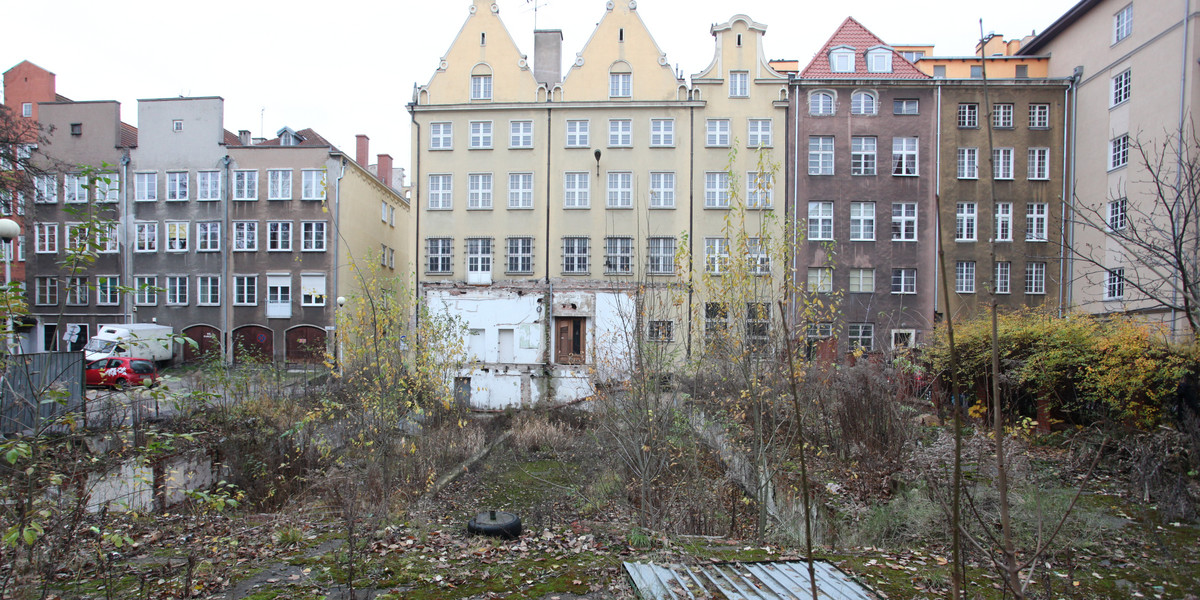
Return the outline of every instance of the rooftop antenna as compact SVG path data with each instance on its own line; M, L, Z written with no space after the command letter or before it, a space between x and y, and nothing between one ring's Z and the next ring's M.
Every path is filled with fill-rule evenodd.
M548 4L550 0L525 0L526 4L532 3L533 5L534 20L533 24L534 30L537 30L537 14L539 6L540 5Z
M260 109L260 138L266 138L264 133L265 129L264 122L265 110L265 106Z

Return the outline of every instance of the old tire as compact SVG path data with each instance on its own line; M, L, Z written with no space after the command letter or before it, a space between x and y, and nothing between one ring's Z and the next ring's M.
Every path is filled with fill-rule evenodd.
M520 536L522 529L520 518L511 513L499 511L487 511L478 514L468 522L467 527L468 532L473 534L500 537L507 539L514 539Z

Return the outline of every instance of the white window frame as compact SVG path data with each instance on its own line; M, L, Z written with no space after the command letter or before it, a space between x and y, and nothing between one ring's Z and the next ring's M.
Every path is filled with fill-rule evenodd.
M292 318L292 282L291 275L277 274L267 274L266 313L266 318Z
M34 181L35 189L34 203L38 204L56 204L58 201L58 177L54 174L37 176Z
M301 252L327 252L328 226L327 221L301 221Z
M851 202L850 209L850 241L875 241L876 202Z
M629 171L608 171L606 175L607 185L606 208L613 209L622 209L633 208L633 173Z
M571 209L585 209L590 208L590 184L591 178L590 173L586 172L564 172L564 208Z
M233 275L234 289L233 306L257 306L258 302L258 275Z
M469 283L475 282L471 274L481 274L481 282L490 283L490 276L493 264L493 239L489 237L468 237L465 241L466 246L465 257L465 267Z
M856 67L855 62L855 54L854 49L845 47L833 48L829 53L829 68L832 73L854 73Z
M258 170L235 170L233 178L233 200L238 201L256 201L258 192Z
M675 208L675 172L650 172L649 199L648 204L651 209L671 209Z
M301 273L300 278L301 306L317 307L326 305L327 301L327 276L323 273Z
M1040 203L1032 202L1027 204L1026 223L1026 236L1025 240L1028 242L1044 242L1048 241L1048 203Z
M189 304L190 298L190 293L189 286L190 278L186 275L165 275L165 305L172 306L185 306Z
M827 176L834 175L834 136L813 135L809 137L808 154L808 176Z
M326 173L325 169L304 169L301 171L302 179L302 191L301 200L320 201L326 199Z
M1048 129L1050 125L1050 105L1047 103L1031 103L1029 106L1029 129Z
M850 113L853 115L875 115L878 111L878 99L874 92L860 90L855 91L851 94Z
M916 202L892 202L892 241L918 241L919 210Z
M143 222L135 222L135 238L134 253L154 253L158 251L158 229L159 223L155 221L147 221Z
M234 234L232 250L236 252L254 252L258 250L258 234L257 236L258 225L258 221L233 221Z
M429 150L434 151L453 150L453 122L430 122L430 129Z
M219 252L221 244L221 221L196 222L196 238L197 242L196 247L196 252Z
M1014 118L1015 108L1013 103L997 103L993 105L993 127L996 129L1012 129L1014 126Z
M1128 160L1130 147L1130 138L1128 134L1124 134L1114 138L1110 141L1109 164L1108 170L1113 170L1124 167L1128 164Z
M834 202L808 202L807 224L808 240L813 241L834 240Z
M978 179L978 148L970 147L961 147L957 149L957 179Z
M1129 37L1132 32L1132 3L1125 6L1114 14L1113 21L1113 33L1112 44L1116 44Z
M510 129L509 148L514 149L529 149L533 148L533 121L529 120L509 120Z
M1111 84L1110 107L1115 107L1128 101L1131 96L1131 69L1126 69L1111 78Z
M1124 230L1128 224L1128 204L1126 196L1108 201L1106 219L1107 227L1109 231L1117 231Z
M566 133L566 140L565 145L569 148L585 148L589 147L590 127L590 121L586 119L581 120L567 120L565 129Z
M957 261L955 272L955 292L961 294L974 294L976 291L976 261Z
M222 175L221 171L197 171L196 201L219 201L222 197Z
M470 100L492 100L493 87L492 74L479 74L471 76Z
M958 103L957 122L957 128L978 128L979 124L978 103Z
M165 251L171 253L187 253L190 249L190 223L186 221L167 221L164 223L165 235Z
M995 206L994 224L995 230L995 242L1009 242L1013 241L1013 204L1010 202L998 202Z
M610 77L609 98L628 98L632 97L632 72L625 72L623 73L609 73Z
M453 238L445 237L439 237L437 238L427 238L426 243L426 273L433 274L451 274L453 271Z
M42 306L50 306L59 304L59 280L55 277L35 277L35 283L34 304Z
M267 169L268 187L268 200L292 200L292 169Z
M267 252L292 252L292 221L267 221Z
M956 205L956 218L955 241L960 242L975 242L978 238L978 208L976 202L958 202Z
M847 330L847 336L850 350L853 351L860 348L864 351L869 352L874 351L874 323L849 323Z
M807 270L807 291L811 293L832 293L833 289L833 267L809 267Z
M1033 147L1028 149L1028 159L1027 178L1030 180L1048 180L1050 176L1049 153L1051 148L1045 147Z
M82 174L78 174L66 173L64 177L63 195L65 204L80 204L87 203L88 199L87 177Z
M916 281L917 279L917 268L892 268L891 294L898 295L909 295L917 293Z
M893 50L884 48L869 49L866 55L867 70L871 73L891 73L893 70L892 58L893 60Z
M919 176L919 137L894 137L892 153L892 176Z
M185 201L189 200L189 171L166 171L166 201Z
M851 176L875 176L877 172L877 136L851 136Z
M530 172L508 173L508 197L507 208L511 210L519 210L532 209L534 206L534 174Z
M562 240L562 274L583 275L589 274L590 264L590 238L585 236L564 236Z
M730 146L730 119L706 119L706 147L726 147Z
M767 148L773 146L773 134L772 136L773 123L772 119L760 119L752 118L747 120L747 145L751 148Z
M650 119L650 147L674 147L675 143L674 134L674 119Z
M605 256L604 271L606 275L633 275L633 238L628 236L607 236L605 240Z
M467 210L493 210L493 173L468 173L468 199Z
M1025 293L1029 295L1044 295L1046 292L1046 262L1032 261L1026 264L1026 276Z
M729 98L745 98L749 97L749 71L729 71Z
M995 148L993 151L993 165L994 171L993 175L996 180L1012 180L1014 177L1014 148Z
M875 268L851 268L849 271L849 285L847 289L849 293L874 293L876 288L875 281Z
M831 116L836 114L836 99L833 92L825 90L818 90L810 93L808 98L809 112L809 116Z
M120 277L117 275L96 275L96 282L97 306L116 306L120 305Z
M492 130L493 122L489 120L469 121L469 143L468 148L471 150L489 150L493 148L493 139Z
M531 274L533 270L533 256L534 238L527 236L514 236L506 239L506 273L513 274Z
M675 257L676 249L676 237L649 237L647 242L648 246L648 259L647 272L652 275L674 275L676 271Z
M428 202L428 210L451 210L453 206L453 176L450 174L439 174L435 173L428 176L429 183Z
M609 126L608 147L632 147L632 119L609 119Z
M994 290L996 294L1011 294L1011 262L1005 261L997 261L995 267Z
M137 275L134 279L135 284L134 303L139 306L152 306L157 305L158 295L158 280L157 276L145 275Z
M919 99L907 98L909 99L893 99L893 114L895 115L914 116L919 114Z
M705 273L713 275L719 275L724 273L728 270L729 258L729 242L727 238L719 237L708 237L704 239L705 259Z
M730 190L729 173L725 171L710 171L705 173L705 209L726 209L730 207Z
M1107 301L1124 299L1125 295L1125 280L1123 267L1118 267L1106 270L1104 289L1104 300Z
M773 207L773 173L753 171L746 174L746 209L767 209Z
M157 201L157 172L135 172L135 201L143 201L148 202Z
M216 275L197 275L197 306L217 306L221 305L221 277Z

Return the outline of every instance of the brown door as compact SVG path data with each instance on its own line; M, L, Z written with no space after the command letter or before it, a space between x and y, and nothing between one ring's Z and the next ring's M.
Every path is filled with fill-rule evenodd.
M221 345L219 332L216 328L205 325L196 325L184 329L182 334L196 342L196 346L185 343L183 347L183 358L185 362L195 362L203 360L207 357L214 356L219 357Z
M267 362L274 360L273 347L273 331L262 326L248 325L234 331L233 339L234 349L234 362L240 362L248 361Z
M583 364L585 360L585 319L581 317L558 317L556 321L556 362L563 364Z
M326 333L323 329L312 326L300 326L286 331L286 361L293 363L321 363L325 360L326 344Z

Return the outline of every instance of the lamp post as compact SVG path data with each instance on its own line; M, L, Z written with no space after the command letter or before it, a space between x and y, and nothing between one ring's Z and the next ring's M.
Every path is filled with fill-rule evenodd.
M19 224L12 219L4 218L0 220L0 239L3 243L4 251L5 283L6 290L11 283L11 264L13 251L12 242L20 235L21 231ZM6 352L12 355L14 347L13 321L11 311L6 306Z

